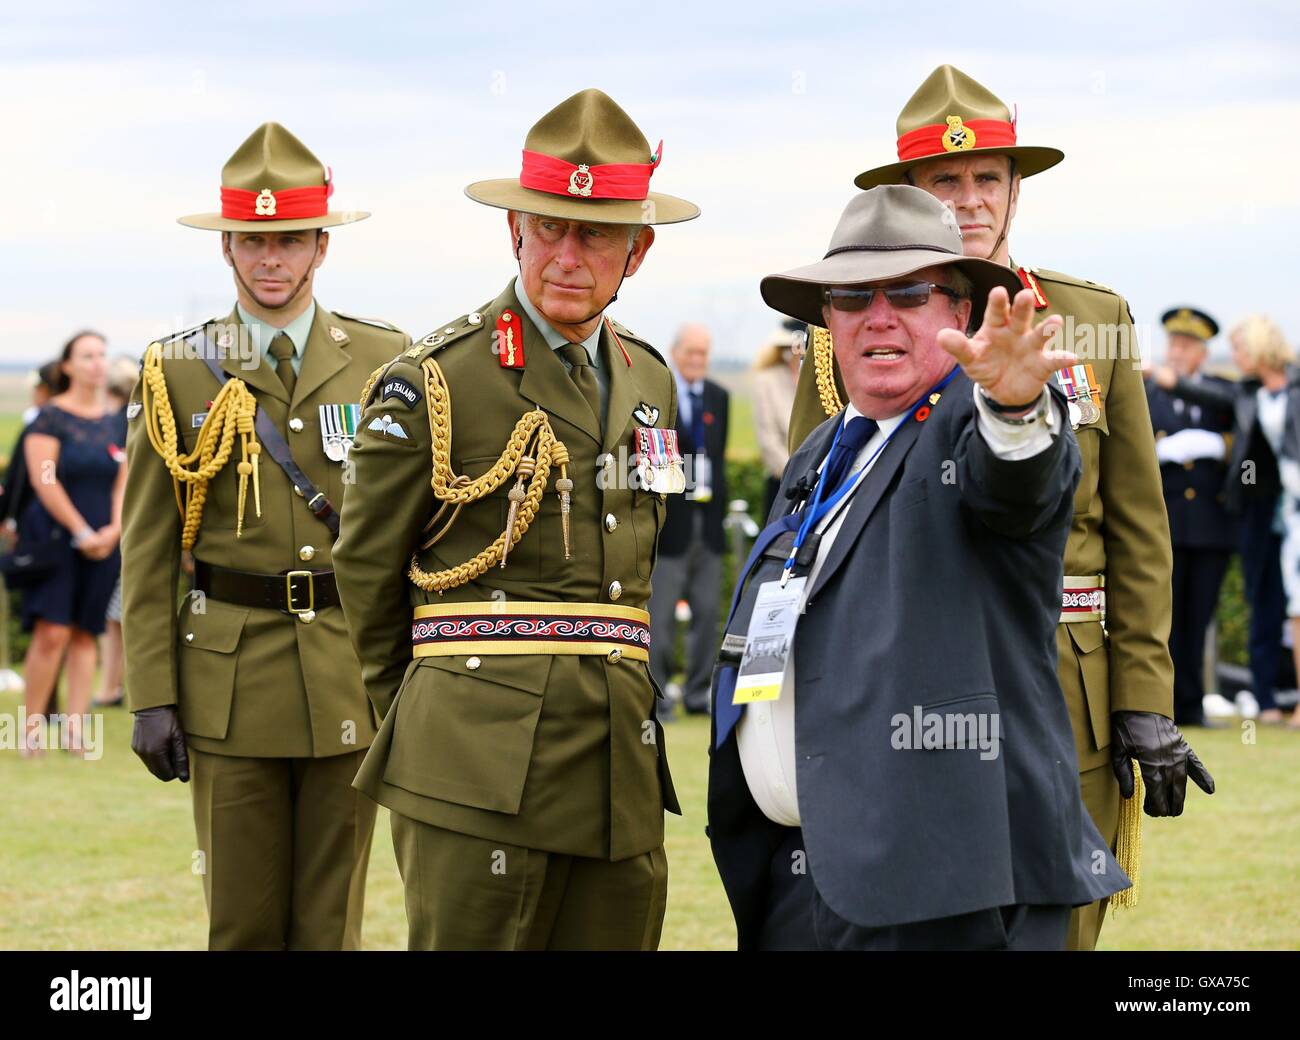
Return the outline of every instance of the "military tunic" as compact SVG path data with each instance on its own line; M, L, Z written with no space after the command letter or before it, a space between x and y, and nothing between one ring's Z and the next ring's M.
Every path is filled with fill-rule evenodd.
M128 476L124 507L123 586L127 682L132 710L176 704L191 754L196 822L205 859L204 883L210 911L212 947L336 947L359 943L361 903L375 806L346 793L362 752L372 741L377 727L339 606L318 609L309 624L271 607L248 607L191 592L178 604L182 526L171 475L147 438L139 384L128 410ZM163 372L183 454L193 450L204 418L221 386L200 353L223 357L222 369L245 382L258 404L286 439L300 468L337 507L342 499L347 470L324 455L319 405L356 404L367 375L410 342L398 330L316 308L292 396L235 314L163 343ZM293 570L329 571L333 536L265 450L260 463L260 517L250 488L239 532L237 451L210 481L193 554L199 563L270 576Z
M618 861L659 848L663 840L663 810L678 811L654 709L656 691L643 661L557 654L462 655L412 658L412 611L421 604L528 601L645 606L665 504L661 494L627 483L636 409L647 403L670 425L676 410L674 381L659 355L618 325L602 333L600 347L610 379L604 435L565 369L520 307L512 286L493 302L440 328L386 369L367 404L354 454L357 483L347 491L335 557L340 588L369 695L385 721L355 783L392 811L459 833L559 853ZM549 486L532 526L510 551L505 565L439 595L419 589L405 574L413 551L428 571L457 566L491 543L506 527L509 480L493 495L464 507L447 535L430 548L419 549L422 529L437 507L430 484L431 442L422 360L435 357L451 389L452 469L474 479L495 463L520 415L540 406L570 453L572 560L565 560L559 501ZM524 369L503 368L493 348L496 322L507 309L523 321ZM395 382L415 388L421 400L384 390ZM373 429L376 423L400 423L404 437Z

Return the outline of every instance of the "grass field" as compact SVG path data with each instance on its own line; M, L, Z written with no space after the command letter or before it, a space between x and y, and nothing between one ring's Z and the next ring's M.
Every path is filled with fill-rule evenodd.
M129 750L130 716L118 708L105 713L105 751L99 761L82 761L54 751L35 761L20 760L14 750L0 753L0 949L193 949L205 946L205 915L199 878L190 872L194 835L187 787L156 782ZM1196 731L1191 738L1219 784L1214 798L1190 792L1188 812L1178 820L1147 821L1141 906L1109 920L1101 942L1106 949L1300 949L1300 899L1296 895L1300 842L1300 735L1262 728L1255 744L1244 743L1238 730ZM704 836L707 724L693 718L667 727L668 748L685 817L668 816L669 897L662 949L734 949L734 927ZM404 947L405 917L386 813L380 810L368 882L365 944L377 950ZM13 716L19 700L11 694L0 697L0 714Z

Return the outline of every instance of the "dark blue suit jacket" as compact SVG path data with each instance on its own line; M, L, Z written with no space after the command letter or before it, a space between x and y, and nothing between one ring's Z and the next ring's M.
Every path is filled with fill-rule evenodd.
M1019 903L1080 905L1114 893L1129 883L1082 806L1072 732L1057 677L1056 628L1060 611L1063 555L1081 463L1061 398L1054 396L1062 431L1050 449L1022 462L998 460L977 431L971 381L960 371L926 421L905 423L858 489L810 594L795 637L797 790L809 871L821 897L838 916L862 926L882 927ZM759 812L744 781L734 732L710 753L709 829L714 855L735 914L741 948L753 945L761 926L769 858L785 832ZM1001 743L994 758L951 738L935 749L898 749L895 735L919 711L922 716L998 716ZM842 415L815 430L788 464L783 491L824 457ZM789 507L780 493L773 515ZM730 631L746 629L738 616Z

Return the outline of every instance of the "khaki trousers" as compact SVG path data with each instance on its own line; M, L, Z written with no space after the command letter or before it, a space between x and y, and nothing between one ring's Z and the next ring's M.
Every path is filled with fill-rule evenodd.
M366 751L323 758L277 759L215 755L189 748L191 786L199 849L196 869L201 869L209 917L209 950L334 950L359 948L367 867L377 805L350 786Z
M616 862L547 852L483 839L436 827L392 812L391 822L396 858L405 888L410 950L653 950L658 948L666 905L667 865L663 847Z

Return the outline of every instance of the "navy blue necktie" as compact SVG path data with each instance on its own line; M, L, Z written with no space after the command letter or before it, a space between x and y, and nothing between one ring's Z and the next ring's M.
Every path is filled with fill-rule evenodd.
M691 404L692 436L696 452L701 453L705 452L704 435L704 415L702 391L698 390L689 390Z
M853 463L862 449L879 428L876 421L863 416L857 416L848 420L836 446L829 455L821 477L822 489L821 498L824 502L849 475Z

